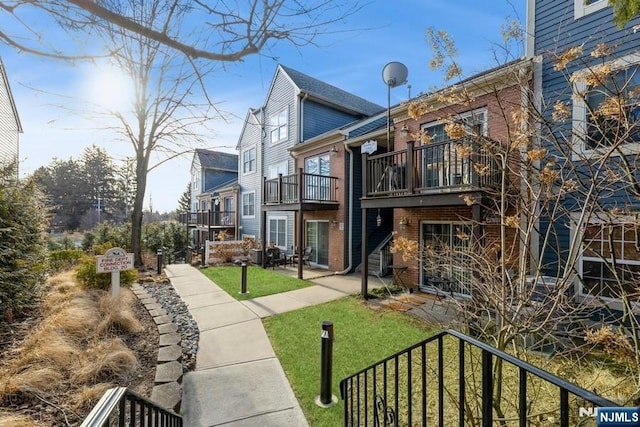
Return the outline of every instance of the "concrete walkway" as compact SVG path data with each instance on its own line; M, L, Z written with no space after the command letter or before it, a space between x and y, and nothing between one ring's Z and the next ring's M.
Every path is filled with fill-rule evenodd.
M195 370L184 376L182 385L183 391L181 412L185 426L250 426L273 427L290 426L295 427L308 425L267 336L260 318L338 299L360 291L360 276L331 276L313 279L315 286L240 302L231 297L193 267L185 264L168 265L165 271L175 289L187 305L200 331L198 352Z

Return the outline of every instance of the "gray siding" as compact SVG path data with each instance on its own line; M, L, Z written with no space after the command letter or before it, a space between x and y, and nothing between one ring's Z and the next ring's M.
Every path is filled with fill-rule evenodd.
M20 129L18 119L16 115L11 94L4 70L0 70L0 165L6 165L18 161L18 146Z
M275 165L287 161L287 174L293 173L293 160L288 149L295 145L298 141L299 134L298 129L298 100L296 88L290 80L279 68L267 96L264 109L264 118L267 130L264 132L262 170L261 177L268 176L270 165ZM288 122L287 139L272 145L270 139L270 118L284 109L288 111ZM269 218L274 216L287 218L287 248L294 244L294 212L274 212L267 214L267 227Z
M262 201L262 197L261 186L263 173L262 168L262 142L261 138L262 132L261 122L262 118L262 112L260 111L257 118L253 114L248 114L243 131L240 137L238 146L239 150L238 173L238 178L240 189L240 193L238 203L238 208L240 211L239 221L242 228L239 232L240 237L244 234L256 236L256 239L260 239L260 209ZM242 194L248 192L255 192L256 214L254 218L242 218ZM256 149L256 171L248 174L243 174L243 151L253 147Z

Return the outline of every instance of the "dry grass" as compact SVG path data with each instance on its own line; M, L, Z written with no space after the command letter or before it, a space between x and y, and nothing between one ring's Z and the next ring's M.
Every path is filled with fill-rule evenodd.
M25 416L17 415L0 411L0 426L23 427L38 427L39 424L31 418Z
M132 309L136 299L130 291L123 289L119 300L114 301L109 294L99 291L85 291L76 283L74 272L66 271L52 277L48 282L49 293L41 305L43 319L31 332L17 349L7 353L0 362L0 406L41 406L45 403L54 408L66 408L61 416L75 415L90 408L108 388L118 385L127 385L137 378L138 361L134 352L128 348L119 336L137 333L144 330ZM0 414L0 425L20 426L43 425L28 418L11 414L5 411L4 415Z
M73 374L72 379L74 383L89 383L102 382L111 379L126 379L133 374L138 366L137 360L134 354L124 344L120 339L115 338L105 342L101 342L87 350L84 355L84 359L81 367Z

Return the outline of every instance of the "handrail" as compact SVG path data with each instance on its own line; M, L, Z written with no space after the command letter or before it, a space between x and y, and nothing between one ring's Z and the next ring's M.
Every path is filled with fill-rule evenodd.
M561 426L569 426L569 394L598 407L620 407L616 403L567 381L500 350L458 331L449 329L434 335L369 366L340 381L341 397L344 401L344 426L360 425L363 419L365 425L380 424L380 417L397 426L400 418L411 426L421 418L424 426L428 417L434 417L440 425L444 425L445 378L443 340L448 335L458 340L457 374L451 374L458 382L458 396L457 409L460 426L465 425L467 413L466 398L465 345L481 350L482 373L478 375L482 384L478 390L479 396L478 408L483 427L493 425L494 408L493 357L509 363L518 370L518 391L515 404L520 425L526 425L530 408L527 393L527 374L532 375L558 388L559 392L559 420ZM437 393L427 393L427 382L426 374L427 364L435 364ZM428 360L426 354L430 344L436 346L437 352L436 361ZM433 413L428 411L427 399L438 399ZM454 394L446 394L450 400L455 398ZM455 421L449 420L446 425L453 425Z
M117 415L118 420L117 427L123 427L130 425L144 425L148 427L156 427L160 426L175 427L182 427L183 421L181 416L170 410L162 408L155 403L135 392L124 387L115 387L107 390L82 423L80 427L101 427L111 425L110 419Z

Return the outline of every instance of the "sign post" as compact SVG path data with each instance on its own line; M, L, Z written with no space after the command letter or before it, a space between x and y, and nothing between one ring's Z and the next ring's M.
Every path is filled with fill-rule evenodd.
M97 256L96 268L96 272L99 273L111 272L111 285L112 297L115 298L119 297L120 283L120 271L125 270L132 269L134 264L134 253L127 253L123 248L111 248L102 256Z

